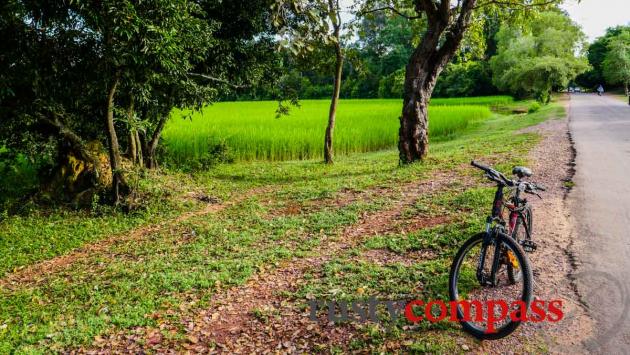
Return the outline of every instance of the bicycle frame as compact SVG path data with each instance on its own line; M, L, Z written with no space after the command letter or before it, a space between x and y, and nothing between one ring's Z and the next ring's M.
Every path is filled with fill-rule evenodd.
M521 217L526 223L522 224L529 239L531 233L529 223L527 223L526 207L526 200L520 198L521 191L517 186L513 204L504 204L504 185L499 184L495 193L491 215L487 220L486 229L487 234L490 230L494 221L495 221L504 226L507 225L503 217L503 208L506 207L509 211L509 221L507 230L509 235L513 233L518 217Z
M504 185L498 183L493 203L491 214L486 221L486 236L483 241L481 254L478 263L476 275L478 280L482 286L497 286L496 276L500 266L500 260L504 253L503 247L497 247L496 242L498 233L511 236L516 225L516 222L519 216L526 221L525 211L526 201L520 199L520 190L517 185L513 205L506 205L504 202ZM495 246L490 275L489 280L483 270L486 260L488 247L493 245ZM506 223L503 217L503 208L505 207L510 211L508 228L506 234ZM523 225L529 238L530 233L530 225L526 222Z

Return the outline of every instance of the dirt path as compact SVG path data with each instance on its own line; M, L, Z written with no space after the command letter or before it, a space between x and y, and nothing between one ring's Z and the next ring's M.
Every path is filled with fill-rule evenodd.
M74 261L83 260L95 255L107 255L107 251L113 246L133 241L141 242L157 232L174 226L196 217L217 213L246 199L254 195L263 193L269 189L258 188L249 191L232 200L222 203L210 199L208 204L204 207L198 210L185 213L175 219L167 220L157 224L145 226L136 229L125 233L112 236L80 247L67 254L33 264L17 271L9 274L0 280L0 288L10 290L40 283L48 279L48 278L73 265Z
M210 350L229 353L244 353L295 352L314 351L317 346L337 346L352 340L353 334L343 327L328 326L325 322L315 323L310 321L306 312L299 309L296 304L283 297L282 293L294 291L305 282L304 275L309 270L317 269L334 257L357 245L367 237L376 234L390 232L411 226L405 223L398 223L402 209L412 204L422 195L443 190L455 177L461 182L463 178L454 171L435 174L421 182L409 183L401 189L407 193L402 195L393 206L388 209L365 215L357 224L345 228L336 236L323 241L311 254L315 256L289 260L270 272L257 274L243 286L230 289L216 296L208 309L184 318L183 324L186 334L183 341L164 338L162 334L175 331L177 324L162 323L159 329L137 329L131 334L124 331L106 338L99 338L94 344L97 348L134 353L148 350L162 352L183 349L199 352ZM446 219L439 217L413 221L412 228L428 227L444 223Z

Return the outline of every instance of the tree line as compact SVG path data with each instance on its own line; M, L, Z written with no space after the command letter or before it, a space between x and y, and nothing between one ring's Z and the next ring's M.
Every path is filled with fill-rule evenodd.
M156 169L161 133L174 108L200 108L215 101L229 99L278 99L278 114L287 113L287 103L310 97L332 97L323 152L326 163L334 160L333 138L337 103L340 97L402 97L399 144L401 164L425 159L428 149L428 107L431 95L456 96L489 94L502 90L547 100L550 90L564 85L589 67L579 51L584 34L558 7L555 0L523 0L506 2L489 0L357 0L351 9L342 9L338 0L144 0L67 0L59 2L10 0L0 6L0 80L0 153L7 158L19 156L28 158L41 178L41 190L71 201L100 199L116 204L131 190L125 173L133 169Z
M624 88L626 96L629 96L630 76L630 26L618 26L607 29L604 36L600 37L589 45L587 54L591 69L580 75L576 78L576 83L587 88L593 89L601 84L605 85L609 87L620 86Z

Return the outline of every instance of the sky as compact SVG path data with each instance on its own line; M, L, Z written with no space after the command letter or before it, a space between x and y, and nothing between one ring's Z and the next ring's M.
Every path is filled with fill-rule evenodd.
M589 40L592 41L605 33L606 28L618 25L630 25L630 0L583 0L579 3L575 0L567 0L561 7L566 10L574 21L581 25Z

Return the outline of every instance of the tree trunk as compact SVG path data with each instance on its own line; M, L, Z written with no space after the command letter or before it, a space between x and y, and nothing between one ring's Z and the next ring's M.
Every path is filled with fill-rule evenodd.
M115 93L120 80L117 74L116 75L108 91L106 111L106 125L108 134L109 146L110 165L112 173L112 186L111 190L113 203L118 204L120 200L120 195L122 190L126 189L126 183L122 174L121 167L121 161L118 140L114 125L114 118L113 114Z
M399 153L400 163L407 164L423 159L427 156L429 143L428 134L429 125L428 116L428 105L438 76L445 64L437 56L437 45L442 29L438 28L433 32L427 31L423 40L413 53L406 67L402 114L400 118L399 139Z
M131 128L129 132L128 140L129 144L129 157L130 159L133 163L135 165L137 164L138 158L137 160L138 154L137 147L135 138L136 134L135 128Z
M455 17L451 8L451 2L447 0L436 2L428 0L416 1L417 8L425 12L427 20L427 29L421 41L412 54L406 67L402 114L400 118L399 141L399 156L401 164L408 164L425 158L428 152L428 130L429 126L428 115L428 105L438 77L443 69L454 55L462 40L465 32L470 24L472 12L476 4L477 0L463 0L459 9L459 15ZM450 22L452 18L456 18L454 22Z
M129 132L128 141L128 154L130 159L135 166L138 161L137 156L138 158L138 147L136 143L136 134L137 134L134 121L134 100L131 96L127 113L128 117Z
M336 43L336 61L334 83L333 93L329 112L328 123L325 134L324 155L325 162L328 164L333 164L333 138L336 114L339 98L342 76L343 60L343 56L340 43Z
M138 147L136 144L136 127L134 117L134 100L132 95L129 100L129 106L127 109L127 123L129 126L128 148L129 159L135 166L138 162Z
M45 117L41 117L40 121L45 125L52 128L54 133L69 145L70 150L76 154L78 158L91 164L94 168L94 186L98 185L101 172L101 167L100 162L97 156L90 152L83 140L73 131L68 128L60 121L58 117L49 118Z
M161 118L153 133L151 140L146 144L145 159L145 164L147 168L152 169L158 169L158 163L156 157L156 152L159 141L160 136L163 129L168 118L170 113L165 113Z

